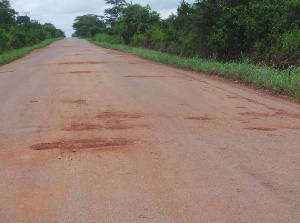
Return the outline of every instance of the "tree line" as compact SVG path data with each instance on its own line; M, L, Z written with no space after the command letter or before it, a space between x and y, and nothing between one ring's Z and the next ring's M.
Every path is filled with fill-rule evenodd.
M56 28L53 24L49 23L41 24L36 20L32 20L29 16L25 15L21 15L12 8L9 0L0 0L0 54L4 53L4 52L36 44L46 39L53 38L66 37L63 31Z
M143 6L139 4L128 3L124 0L104 0L111 7L106 9L104 15L84 15L76 18L73 27L75 31L74 36L78 36L111 43L119 43L148 48L182 56L215 59L221 61L248 61L256 63L262 63L281 68L300 65L300 0L197 0L191 4L184 1L180 2L176 14L173 14L166 19L162 19L159 13L153 10L148 6Z

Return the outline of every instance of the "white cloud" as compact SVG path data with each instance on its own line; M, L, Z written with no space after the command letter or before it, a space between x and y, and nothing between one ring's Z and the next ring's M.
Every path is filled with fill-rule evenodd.
M27 14L33 19L38 20L42 23L48 22L53 23L56 27L61 29L65 32L68 37L75 31L72 28L73 20L78 16L88 14L95 14L102 15L104 10L107 6L103 0L89 0L87 1L77 0L15 0L10 0L12 8L21 14L24 12L28 12L31 14ZM162 18L167 18L171 13L175 13L180 0L163 1L161 0L133 0L132 3L138 3L142 5L150 5L151 9L157 11L161 14ZM194 2L194 0L189 0L186 2Z

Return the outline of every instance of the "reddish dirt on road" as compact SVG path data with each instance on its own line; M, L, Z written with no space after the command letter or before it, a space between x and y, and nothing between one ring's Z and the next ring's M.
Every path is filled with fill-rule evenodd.
M173 68L141 59L122 52L99 48L83 40L69 38L56 42L42 50L36 51L22 59L0 68L0 222L161 222L241 222L300 223L300 104L267 95L218 78Z

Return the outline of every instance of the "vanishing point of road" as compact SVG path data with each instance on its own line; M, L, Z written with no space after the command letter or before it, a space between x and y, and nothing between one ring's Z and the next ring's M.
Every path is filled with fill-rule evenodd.
M282 223L300 223L300 104L276 97L215 77L174 68L142 59L123 52L99 48L83 40L69 38L54 43L10 64L0 67L0 223L76 222L80 223L103 222L223 222L250 223L259 222Z

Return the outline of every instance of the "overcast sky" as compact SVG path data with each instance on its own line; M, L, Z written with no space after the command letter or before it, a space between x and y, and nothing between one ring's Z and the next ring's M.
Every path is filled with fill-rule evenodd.
M39 20L41 24L48 22L53 23L57 28L61 29L65 32L67 36L71 36L74 31L72 28L73 20L78 16L88 14L92 14L103 15L104 8L108 6L104 4L104 0L37 0L10 0L12 8L16 10L21 15L25 13L25 12L29 12L28 16L32 19ZM180 0L169 0L165 1L161 0L132 0L133 3L138 3L144 6L148 4L152 10L156 10L161 14L162 18L167 18L171 13L175 13ZM194 0L186 0L186 2L194 3Z

